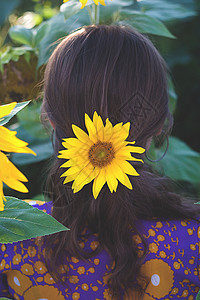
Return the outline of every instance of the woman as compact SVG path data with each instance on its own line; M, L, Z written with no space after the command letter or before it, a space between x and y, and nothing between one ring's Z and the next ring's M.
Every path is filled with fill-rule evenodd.
M122 26L97 26L93 25L80 29L64 39L53 53L46 67L44 82L44 97L42 109L42 117L50 122L55 131L55 162L48 179L48 193L52 201L52 215L71 230L43 238L10 245L2 245L5 264L2 274L10 292L17 299L112 299L173 299L184 298L194 300L200 287L198 273L198 245L200 232L198 219L199 213L196 206L177 195L168 191L164 180L148 172L145 164L141 164L145 147L148 152L153 137L159 135L166 126L165 132L169 132L172 120L169 110L166 71L165 63L153 45L148 39L132 29ZM16 254L21 262L16 263Z

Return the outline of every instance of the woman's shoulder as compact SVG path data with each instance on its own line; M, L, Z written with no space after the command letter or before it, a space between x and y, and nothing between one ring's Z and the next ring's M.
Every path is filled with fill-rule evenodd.
M151 220L140 220L138 223L138 229L146 241L153 241L158 243L162 241L162 242L169 243L174 244L172 243L180 244L196 242L200 239L200 219L195 220L191 219L164 220L164 219L155 218Z
M170 298L175 299L181 298L190 299L189 297L191 294L191 299L195 299L193 295L196 295L199 289L199 264L200 266L199 254L200 224L198 220L167 220L155 219L151 220L140 220L138 223L138 229L141 235L132 235L138 247L138 254L144 255L144 245L141 239L142 237L146 244L146 253L145 258L141 267L141 274L149 280L149 283L146 290L146 294L155 297L152 299L166 299Z
M154 218L150 220L139 220L138 222L138 226L141 230L146 231L147 229L151 236L152 235L156 234L156 232L161 232L165 233L165 234L170 232L172 235L172 232L178 233L179 232L187 232L187 234L191 236L192 235L196 233L198 234L198 230L200 229L200 217L196 219L175 219L169 220L171 219Z

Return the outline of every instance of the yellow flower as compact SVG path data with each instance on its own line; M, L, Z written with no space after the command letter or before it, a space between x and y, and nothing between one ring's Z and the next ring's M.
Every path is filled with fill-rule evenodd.
M132 185L127 175L140 176L131 164L126 160L143 162L143 160L135 158L130 153L142 153L146 150L140 147L132 146L136 141L131 142L125 141L129 134L130 122L124 124L120 123L113 126L107 117L105 127L102 120L95 110L93 117L93 122L86 113L85 116L85 123L88 133L86 133L76 125L72 124L72 129L76 137L77 138L65 138L62 144L66 149L59 152L59 158L67 159L69 160L60 166L69 169L62 174L61 177L66 177L63 184L73 181L72 188L74 193L80 191L83 187L94 179L93 186L93 194L95 199L98 197L99 193L106 182L111 192L116 191L119 181L128 188L132 190Z
M96 5L100 4L99 3L105 6L105 1L103 0L93 0ZM79 0L82 5L81 9L84 8L88 1L89 0ZM63 3L65 3L69 1L70 0L64 0Z
M26 146L29 144L21 140L16 137L16 131L12 131L0 125L0 159L1 163L0 170L0 211L4 211L4 205L3 200L6 201L3 192L3 182L11 188L21 192L29 192L25 186L22 182L26 182L28 181L26 177L9 161L7 157L2 151L6 152L27 153L36 154ZM6 116L10 114L16 105L16 101L7 105L0 106L0 121Z
M96 5L99 5L99 3L105 6L105 1L103 0L93 0ZM82 5L81 8L84 8L88 1L89 0L78 0L80 1ZM70 0L63 0L63 3L65 3L69 1Z

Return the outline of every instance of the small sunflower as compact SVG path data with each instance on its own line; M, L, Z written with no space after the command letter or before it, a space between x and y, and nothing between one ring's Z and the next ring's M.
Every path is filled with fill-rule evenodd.
M100 4L99 3L105 6L105 1L103 0L93 0L96 5ZM84 8L88 1L89 0L79 0L82 5L81 9ZM70 0L63 0L63 3L65 3L69 1Z
M25 186L22 182L26 182L28 181L26 177L10 162L7 156L3 152L29 153L36 155L32 150L27 147L28 143L21 140L16 137L16 131L12 131L0 125L0 163L1 161L0 168L0 211L4 211L4 205L3 200L6 201L5 197L3 193L3 182L11 188L21 192L29 192ZM6 116L8 116L16 106L16 102L14 102L6 105L0 106L0 122Z
M95 110L93 117L93 122L87 114L85 114L85 123L88 133L86 133L76 125L72 124L72 129L76 137L77 138L64 138L62 145L67 149L59 151L58 158L67 159L69 160L60 166L69 169L62 174L61 177L66 177L63 184L73 181L72 188L74 193L80 191L83 187L94 179L92 190L95 199L98 197L99 193L106 182L111 193L117 189L118 181L119 181L128 188L132 190L132 185L127 175L140 176L131 164L126 160L133 161L143 162L143 160L132 157L131 152L136 153L144 153L145 148L133 146L135 141L131 142L125 141L129 134L130 126L130 122L123 124L122 122L113 126L107 117L106 121L106 125L104 126L102 119Z

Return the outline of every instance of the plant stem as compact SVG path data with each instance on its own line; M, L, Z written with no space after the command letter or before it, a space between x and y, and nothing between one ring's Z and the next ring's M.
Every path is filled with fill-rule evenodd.
M98 5L98 6L94 4L94 8L95 18L95 24L99 24L100 12L100 5Z
M92 24L94 24L94 20L92 11L90 7L91 6L87 6L88 14L89 12L90 22Z
M96 4L92 4L92 7L88 6L87 5L87 9L89 14L91 24L99 24L100 8L99 4L98 7Z

